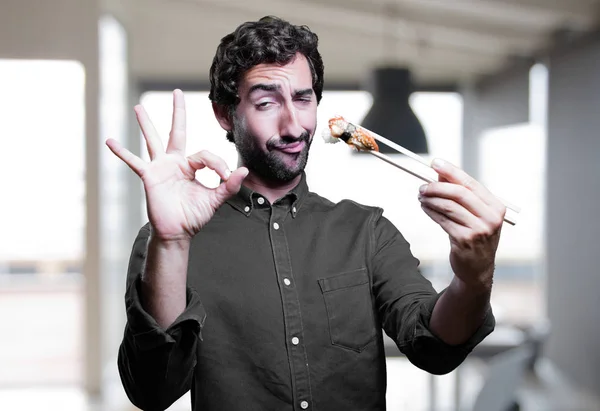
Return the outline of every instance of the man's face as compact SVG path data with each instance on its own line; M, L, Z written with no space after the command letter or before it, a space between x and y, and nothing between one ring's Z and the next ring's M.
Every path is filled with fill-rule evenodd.
M284 66L272 64L262 64L255 66L246 72L240 82L238 89L240 101L234 113L232 130L235 143L243 165L265 180L287 182L292 180L302 172L307 162L309 149L316 127L317 102L312 85L312 76L307 60L299 53L296 58Z

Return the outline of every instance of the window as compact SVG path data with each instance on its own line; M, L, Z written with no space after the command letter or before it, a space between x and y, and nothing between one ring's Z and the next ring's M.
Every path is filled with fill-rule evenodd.
M546 133L545 126L547 95L547 69L542 65L535 65L530 72L530 122L486 131L482 134L479 154L481 175L479 180L496 194L522 207L522 211L517 216L517 225L504 227L498 249L495 280L492 301L498 321L525 327L545 318L543 257L545 178Z
M0 342L0 385L40 383L79 382L81 351L78 321L82 311L79 280L83 250L84 220L84 68L76 61L0 60L0 133L3 137L0 153L0 189L2 201L0 248L0 318L4 328L19 338L3 338ZM64 319L64 313L72 314L67 323ZM38 345L44 341L44 350Z

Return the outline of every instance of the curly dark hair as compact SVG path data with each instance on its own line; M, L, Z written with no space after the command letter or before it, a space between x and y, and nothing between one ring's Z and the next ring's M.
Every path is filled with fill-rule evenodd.
M288 64L299 53L303 54L307 60L311 71L313 87L318 104L321 100L323 87L324 67L322 59L318 49L318 37L306 26L297 26L275 16L266 16L257 21L243 23L233 32L222 38L215 55L210 70L210 79L211 87L209 95L209 99L215 103L226 107L231 114L239 102L238 89L238 83L244 73L251 68L259 64ZM228 131L227 136L228 140L233 142L233 135Z

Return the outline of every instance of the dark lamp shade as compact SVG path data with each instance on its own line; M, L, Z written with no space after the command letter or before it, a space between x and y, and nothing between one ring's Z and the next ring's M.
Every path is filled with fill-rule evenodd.
M372 83L373 105L360 125L394 142L415 153L424 154L428 153L428 146L424 129L409 104L409 97L412 91L410 71L404 68L378 68L373 71ZM386 145L378 142L381 153L398 153Z

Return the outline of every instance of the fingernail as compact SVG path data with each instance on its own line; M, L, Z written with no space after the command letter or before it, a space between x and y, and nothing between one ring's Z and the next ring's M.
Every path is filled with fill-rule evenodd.
M226 179L230 179L229 178L231 174L231 171L228 169L226 169L225 172Z
M424 194L427 188L427 185L423 185L419 187L419 192L420 194Z
M432 161L432 166L436 168L440 168L444 166L444 161L438 158L437 158Z

